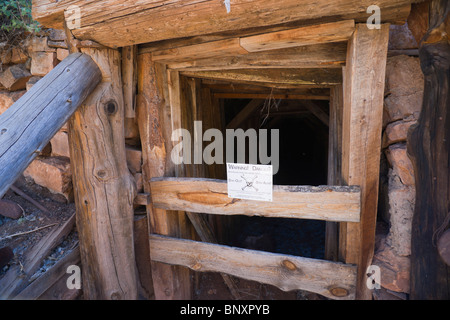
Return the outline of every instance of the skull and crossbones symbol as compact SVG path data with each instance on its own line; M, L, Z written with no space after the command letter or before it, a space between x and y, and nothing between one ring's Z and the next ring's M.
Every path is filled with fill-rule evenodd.
M255 180L257 177L257 175L254 175L253 178L246 178L245 175L240 176L245 180L246 184L243 188L242 186L242 190L245 190L247 188L252 188L256 191L258 191L258 189L253 185Z

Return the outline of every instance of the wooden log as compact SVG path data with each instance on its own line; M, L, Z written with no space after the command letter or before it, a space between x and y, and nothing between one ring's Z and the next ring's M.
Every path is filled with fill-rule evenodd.
M72 30L76 38L84 40L93 40L109 47L117 47L150 42L166 39L172 39L259 27L265 27L299 21L323 20L327 22L341 20L354 19L359 22L365 22L371 14L366 11L369 6L374 4L372 0L320 0L313 3L307 0L288 0L278 3L272 1L240 0L234 1L228 11L223 2L210 0L199 2L195 0L183 1L173 1L163 5L159 2L137 2L130 0L123 1L115 0L108 1L108 7L97 1L67 0L55 2L51 0L33 0L33 18L48 28L62 28L64 17L64 10L73 5L77 6L82 14L79 27ZM382 13L381 18L383 22L392 22L405 21L409 12L409 5L420 0L378 0L376 4L380 7ZM67 19L73 19L72 15L68 15Z
M154 299L154 295L152 275L151 268L150 269L151 261L150 256L149 241L148 218L147 216L135 216L134 223L134 239L135 247L136 263L138 278L138 292L140 297L149 300Z
M322 44L274 50L230 56L223 56L180 62L168 62L168 68L171 69L195 71L218 70L248 69L263 68L314 68L318 67L325 68L339 68L345 63L347 46L346 42L341 42L337 43Z
M276 217L310 219L334 221L348 221L355 222L359 221L360 198L359 187L331 187L327 186L321 187L299 186L274 186L273 202L262 202L229 198L227 191L227 182L222 180L189 178L160 178L152 179L151 186L152 201L155 207L170 210L184 210L192 212L199 212L226 215L259 215L269 217Z
M418 124L410 129L408 139L408 151L414 166L416 186L416 200L414 213L412 221L411 244L411 300L450 300L450 268L441 257L439 253L439 234L448 227L450 207L450 172L449 168L450 148L450 94L449 90L450 76L450 47L449 42L450 20L450 5L448 1L430 1L429 6L429 25L427 33L421 41L419 52L420 61L425 80L423 105Z
M101 73L94 61L88 55L80 54L72 54L36 84L12 106L0 116L0 199L19 176L45 147L52 137L56 134L85 99L95 88L101 80Z
M185 266L199 272L206 272L210 271L226 273L237 277L272 285L285 291L298 290L305 290L317 293L332 299L353 299L355 291L356 266L320 260L271 253L185 240L176 239L157 235L150 235L150 250L152 259L164 263Z
M75 225L75 213L66 221L56 228L54 228L30 249L25 254L22 263L23 266L15 265L9 269L2 279L2 286L0 289L0 299L4 300L16 297L20 292L26 288L31 277L38 270L42 263L42 262L50 253L73 229Z
M341 70L332 68L328 69L312 68L308 69L245 69L218 71L181 71L180 74L186 76L207 79L214 79L241 82L264 83L269 83L284 84L296 86L306 85L329 86L342 83L342 74Z
M85 299L108 299L137 299L136 273L133 238L133 203L136 188L133 177L128 169L126 160L124 132L124 109L120 71L120 52L113 50L81 49L95 60L102 70L103 81L73 116L69 123L69 139L77 218L77 227L79 233L83 275L83 290Z
M143 151L143 170L144 192L150 193L150 179L154 177L161 177L165 175L166 167L166 148L161 123L161 114L164 107L164 96L156 78L156 67L149 54L140 54L138 58L138 87L137 116ZM169 266L152 261L151 266L155 298L159 300L190 299L191 295L190 277L188 268ZM152 205L147 205L147 210L150 232L165 235L176 236L185 233L186 224L182 213L172 212L156 208Z
M135 113L136 101L135 101L137 86L137 46L129 46L122 48L122 72L123 90L124 100L125 118L135 118Z
M340 254L346 263L358 264L358 276L357 299L370 299L371 295L366 285L366 271L371 262L374 250L377 209L379 176L382 123L385 74L389 33L389 25L381 25L380 29L369 30L365 24L359 24L349 42L347 61L344 74L343 94L344 98L343 113L342 171L343 183L351 185L359 185L361 189L361 223L341 223L340 240Z
M347 41L354 32L355 24L354 20L346 20L344 21L315 25L265 34L240 38L240 46L249 52L255 52L302 46L343 41Z

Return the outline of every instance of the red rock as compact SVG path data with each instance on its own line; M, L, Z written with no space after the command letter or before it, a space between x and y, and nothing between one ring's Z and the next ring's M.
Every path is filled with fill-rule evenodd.
M67 201L71 201L73 196L72 187L72 178L70 166L70 159L63 157L37 157L24 172L24 176L27 178L31 178L35 183L48 189L53 193L63 195Z
M55 135L50 141L52 149L52 155L55 156L62 156L70 158L70 152L67 132L62 131L58 131Z
M14 258L14 254L12 249L9 247L5 247L0 249L0 269L1 269L5 266Z
M0 91L0 114L4 113L10 106L26 93L26 91L20 91L12 92L4 91Z
M0 81L4 87L11 91L16 91L25 89L27 81L31 78L32 75L30 73L23 65L15 65L8 68L2 73L0 77Z
M57 59L60 61L64 60L69 54L69 50L61 48L58 48L57 51Z
M18 219L22 216L24 212L22 208L16 203L12 201L8 200L0 200L0 215L13 219Z
M57 64L58 61L56 57L56 52L33 52L31 55L32 59L31 64L31 74L37 76L44 76L50 72Z
M126 148L126 155L128 167L133 174L141 172L142 162L142 151L136 148L127 145Z
M409 128L413 125L417 123L416 121L399 121L388 124L383 135L383 148L385 148L392 144L402 142L406 142Z
M404 185L411 186L415 185L414 170L412 163L407 153L406 145L402 144L395 144L388 147L386 154L387 158L391 166L395 172L399 177Z

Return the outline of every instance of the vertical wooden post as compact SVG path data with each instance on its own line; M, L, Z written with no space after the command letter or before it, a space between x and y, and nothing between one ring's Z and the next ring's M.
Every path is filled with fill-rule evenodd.
M329 130L329 140L328 163L328 185L341 185L342 183L341 165L342 157L342 133L343 99L342 85L338 85L331 88L330 105ZM335 222L326 222L325 257L327 260L338 261L339 223Z
M370 29L364 24L359 24L349 41L343 87L344 102L343 109L343 143L342 174L343 182L349 185L359 185L361 189L361 223L341 223L340 238L340 254L346 263L358 264L357 299L371 299L371 293L366 284L366 271L371 262L374 250L379 178L381 140L384 93L385 73L389 33L389 24L383 24L380 29Z
M158 86L156 76L156 66L151 58L151 54L144 53L138 56L138 85L137 118L140 133L143 152L143 163L144 191L150 194L150 179L154 177L161 177L165 175L166 165L166 147L160 122L162 117L161 113L164 105L162 89ZM191 298L191 288L190 273L188 269L180 266L172 266L152 261L151 265L155 296L156 300L186 300ZM149 220L149 229L151 233L179 237L187 231L183 230L185 219L185 213L171 212L156 208L150 204L147 208Z
M450 300L450 269L441 258L436 244L441 231L448 227L448 215L450 215L450 47L449 43L450 21L450 2L442 0L430 1L429 8L429 29L421 43L419 54L421 65L425 80L423 105L418 124L411 128L408 139L408 151L414 164L417 194L412 225L411 258L411 299L424 300Z
M84 296L88 299L137 299L137 292L133 238L133 202L136 191L135 183L127 167L125 153L124 124L124 111L120 67L120 53L115 50L82 49L97 63L102 73L103 80L69 121L69 132L71 159L77 214L77 226L80 238Z

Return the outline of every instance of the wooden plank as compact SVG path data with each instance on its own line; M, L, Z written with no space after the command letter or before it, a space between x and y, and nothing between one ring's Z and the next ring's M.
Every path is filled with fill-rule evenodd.
M302 27L300 28L252 36L240 38L240 45L249 52L255 52L280 49L293 47L335 42L347 41L354 32L355 24L354 20L347 20L336 22Z
M81 49L96 61L103 73L103 81L69 121L69 137L73 179L82 264L83 286L83 294L86 299L137 299L137 293L134 249L131 235L133 231L133 201L136 192L134 179L127 167L124 132L124 107L120 71L121 54L116 50Z
M137 79L137 46L128 46L122 48L122 74L123 90L124 102L125 118L134 118L135 116L136 99Z
M233 93L215 93L213 97L220 99L267 99L269 96L273 99L283 99L306 100L328 100L331 98L328 96L313 95L293 94L272 94L271 95L269 91L267 94L263 94Z
M411 300L450 300L450 265L446 265L445 260L439 254L439 240L443 240L444 235L449 233L448 229L450 214L450 171L449 167L450 151L450 74L449 70L450 60L450 2L437 0L429 3L429 9L423 11L423 15L429 15L429 22L428 31L422 39L418 39L421 44L419 51L419 55L425 82L423 105L417 125L410 130L408 140L408 152L414 165L415 183L417 195L412 223L411 240Z
M356 266L333 262L258 251L192 241L176 239L157 235L150 235L150 250L152 259L163 263L186 266L195 271L202 272L223 272L241 278L267 284L273 285L284 291L299 290L304 290L317 293L332 299L354 299L356 276Z
M196 71L215 70L226 70L252 68L339 68L345 64L347 46L346 42L333 43L313 45L260 52L250 53L242 55L226 56L221 56L182 62L168 62L168 68L171 69Z
M299 186L274 186L273 202L263 202L229 198L227 191L227 182L222 180L186 178L161 178L151 180L151 188L152 200L155 207L170 210L184 210L192 212L199 212L226 215L242 215L291 218L324 220L331 221L348 221L359 222L360 196L359 189L355 187L331 187L327 186L321 187Z
M0 116L0 199L18 177L44 148L52 138L93 90L101 80L101 73L94 61L87 55L77 53L69 56L42 79L30 90Z
M329 86L338 84L342 82L342 74L341 70L332 68L328 69L309 68L303 69L282 69L245 69L218 71L181 71L180 74L186 76L207 79L212 79L258 83L272 83L299 86L300 85L308 85Z
M245 107L227 124L226 129L238 129L241 124L244 121L253 113L263 104L264 100L258 99L252 99Z
M106 6L100 1L66 0L56 2L52 0L33 0L33 18L47 28L62 28L62 23L64 19L64 10L71 5L75 5L80 9L82 16L79 27L72 30L76 38L84 40L92 40L111 48L170 39L179 38L259 27L264 27L300 21L312 21L316 20L328 22L332 21L354 19L361 22L365 22L371 14L366 12L367 8L373 4L373 0L319 0L312 3L308 0L286 0L282 2L276 2L265 0L237 0L232 3L229 12L222 1L207 0L201 2L197 0L171 1L167 2L155 1L110 0ZM381 18L383 22L390 21L405 21L409 12L409 5L420 0L379 0L375 3L381 8ZM69 14L67 20L73 19Z
M342 174L344 183L361 186L361 223L342 223L340 235L341 254L347 263L358 264L358 276L357 299L371 299L371 294L366 285L366 271L371 262L374 250L377 209L381 142L385 73L389 32L389 25L381 25L380 29L369 30L365 24L359 24L349 42L347 62L344 75L343 94L344 98L343 113Z
M166 143L160 122L163 118L161 114L165 107L162 87L158 83L162 77L156 78L156 73L160 76L161 72L157 73L157 66L151 59L151 54L143 54L138 56L138 87L137 118L142 144L144 193L150 193L150 179L154 177L161 177L165 175L167 163L166 158ZM151 266L155 298L159 300L190 299L191 293L189 269L179 267L173 267L152 261ZM179 236L186 233L186 227L184 213L170 212L148 205L147 209L149 228L150 232L172 236Z
M247 54L248 52L240 46L239 38L233 38L231 39L221 40L217 41L176 48L152 52L152 60L156 62L162 62L166 63L171 62L178 62L209 58L232 56Z
M41 266L42 262L61 241L72 231L75 224L76 217L74 213L68 220L63 223L59 227L55 228L48 233L28 251L26 252L22 261L22 265L16 265L10 268L2 278L2 286L0 290L0 299L5 300L11 299L18 295L23 290L26 288L31 277Z

